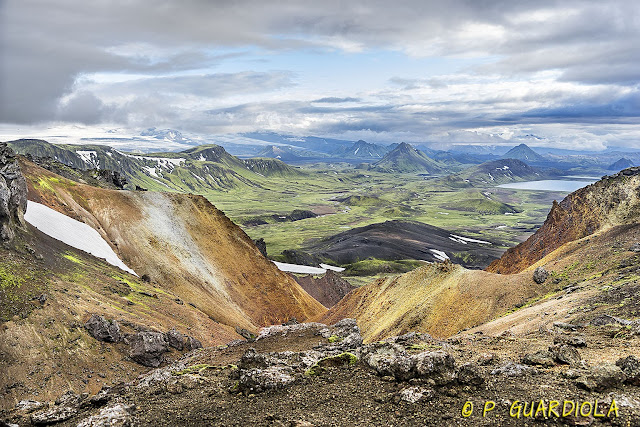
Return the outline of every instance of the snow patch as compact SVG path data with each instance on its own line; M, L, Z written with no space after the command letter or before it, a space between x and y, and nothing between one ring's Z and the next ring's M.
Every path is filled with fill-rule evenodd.
M460 236L452 234L450 235L455 238L463 241L476 243L487 244L491 245L491 242L481 240L470 238Z
M321 268L328 270L331 270L337 272L341 272L345 271L345 268L339 267L321 263L322 264L319 264Z
M273 263L277 266L279 270L286 272L304 274L320 275L326 273L327 269L315 267L300 265L284 263L273 261Z
M87 151L80 150L76 151L76 153L81 159L82 161L96 169L99 169L99 160L96 151Z
M36 228L49 236L77 249L84 251L98 258L103 258L109 263L119 268L132 274L137 275L133 270L126 266L109 245L101 236L97 231L90 226L67 216L39 203L28 201L28 206L25 215L25 220Z
M158 177L158 175L156 172L156 168L145 166L144 165L143 169L148 172L151 176L156 177Z
M450 259L446 253L442 251L434 249L430 249L430 250L435 258L441 261L449 260Z

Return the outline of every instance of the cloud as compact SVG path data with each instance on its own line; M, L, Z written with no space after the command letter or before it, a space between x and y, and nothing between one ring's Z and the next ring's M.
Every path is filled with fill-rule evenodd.
M317 99L312 101L312 102L317 103L331 103L329 104L345 103L358 102L362 100L360 98L348 97L341 98L339 97L325 97L323 98Z
M0 3L0 123L26 124L53 121L140 126L178 127L201 132L236 132L258 130L341 135L371 134L379 138L462 138L480 134L468 130L503 126L608 124L612 140L619 131L628 142L634 132L617 124L637 125L640 51L640 3L631 1L521 0L486 2L467 0L408 0L391 4L383 0L267 2L252 0L230 2L197 0L105 1L94 2L25 0ZM367 70L349 68L359 58L386 52L423 60L424 73L396 68L390 63L365 63L369 67L389 71L387 78L367 80ZM334 73L342 70L343 61L347 61L341 77L354 83L371 82L365 90L328 90L321 76L324 65ZM300 75L295 71L297 55L314 55L327 61L318 61L317 76ZM292 69L266 70L262 62L278 56L287 57ZM438 64L460 64L434 73ZM548 132L561 132L561 128L547 126Z

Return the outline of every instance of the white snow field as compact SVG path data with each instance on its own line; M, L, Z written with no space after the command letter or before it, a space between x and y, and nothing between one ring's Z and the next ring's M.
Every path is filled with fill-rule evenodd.
M88 253L98 258L103 258L109 263L123 270L132 274L137 275L135 272L123 263L109 245L100 235L98 232L88 225L67 216L39 203L28 201L27 210L25 214L25 220L39 230L51 237L73 247Z
M322 268L284 263L273 261L273 263L277 266L279 270L286 272L302 274L307 274L318 275L325 274L327 270Z
M321 263L322 264L319 264L321 268L328 270L331 270L337 272L341 272L345 271L345 268L339 267Z

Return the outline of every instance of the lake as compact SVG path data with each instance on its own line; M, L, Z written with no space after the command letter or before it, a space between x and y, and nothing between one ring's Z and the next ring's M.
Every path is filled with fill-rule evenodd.
M579 177L582 179L576 180L563 179L561 180L548 180L530 181L513 183L498 185L499 188L504 188L528 190L547 191L572 192L600 180L589 176L590 179L584 179L585 177Z

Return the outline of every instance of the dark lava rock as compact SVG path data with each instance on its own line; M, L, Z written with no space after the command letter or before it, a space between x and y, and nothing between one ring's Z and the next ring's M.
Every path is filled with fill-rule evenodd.
M538 372L535 368L528 366L509 361L501 366L491 371L491 375L503 375L509 377L520 377L529 374L534 374Z
M184 349L185 343L185 336L174 328L166 333L166 339L169 346L178 350L181 351Z
M272 366L264 369L250 369L241 373L237 389L246 394L263 392L269 390L281 389L295 381L292 368L286 367Z
M582 335L559 335L554 338L554 344L565 344L570 345L576 347L586 347L587 345L585 339Z
M149 367L157 367L163 362L163 354L168 351L168 344L164 334L157 332L139 332L129 338L130 348L129 356L136 362Z
M576 384L577 386L586 390L600 392L621 385L626 379L626 375L619 366L609 364L606 364L593 367L584 375L577 379Z
M580 363L581 357L577 349L567 344L562 344L551 347L550 350L554 357L557 362L574 366Z
M119 324L115 320L111 321L106 320L103 316L93 314L89 320L85 323L85 327L91 336L98 340L106 342L119 342L122 337Z
M266 258L267 256L267 250L266 243L263 238L258 238L260 239L254 240L254 243L262 255Z
M201 342L195 338L190 336L187 336L185 346L187 350L193 350L201 348L203 348L203 346Z
M631 247L630 246L628 250L632 252L640 252L640 242L635 242Z
M244 338L248 341L251 342L255 341L256 337L256 335L246 329L236 326L235 329L236 333Z
M622 371L626 376L626 382L633 385L640 386L640 359L632 355L628 356L629 357L619 359L615 364L622 369Z
M384 342L367 345L362 350L362 361L382 376L392 376L401 381L406 381L413 378L428 379L437 385L443 385L451 383L456 378L455 359L449 353L442 351L431 352L427 351L414 355L408 355L402 347L396 344Z
M612 316L605 314L603 314L598 316L591 320L590 324L594 326L602 326L611 324L630 325L633 323L632 321Z
M555 366L556 364L554 356L550 351L545 350L541 350L534 353L527 354L523 357L522 362L527 365L536 365L548 367Z
M477 386L482 385L485 381L480 372L478 368L474 364L468 363L461 366L459 370L457 375L459 383L464 384Z
M533 275L533 279L537 284L541 284L545 282L548 279L549 275L548 271L543 267L537 267L534 271Z
M0 241L11 241L15 236L15 227L25 227L24 214L27 208L27 188L26 181L22 173L14 152L4 142L0 144Z

